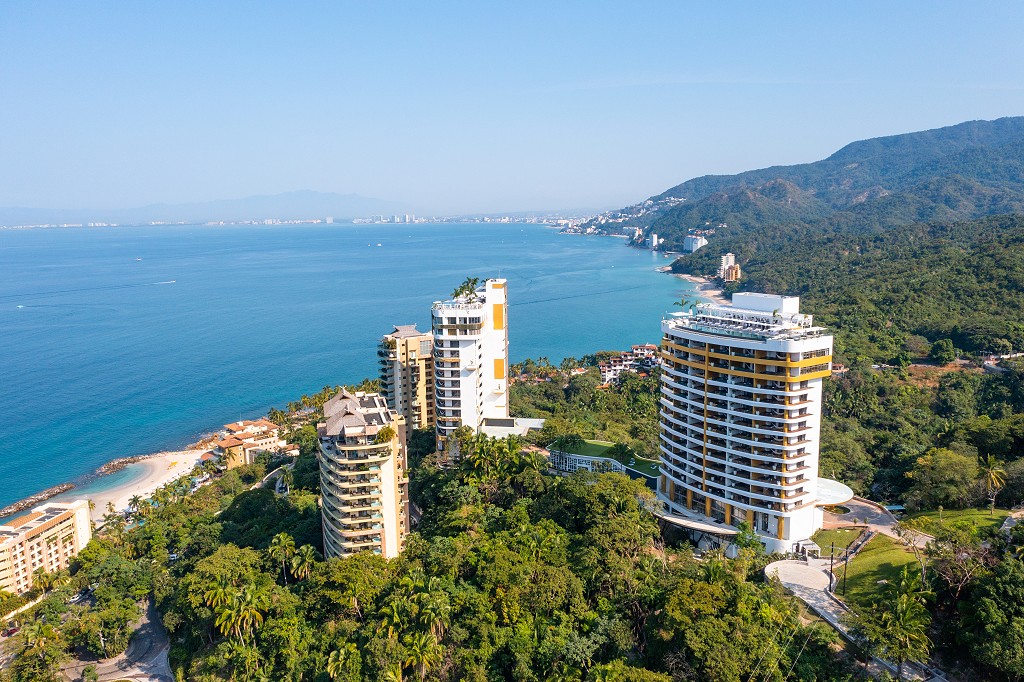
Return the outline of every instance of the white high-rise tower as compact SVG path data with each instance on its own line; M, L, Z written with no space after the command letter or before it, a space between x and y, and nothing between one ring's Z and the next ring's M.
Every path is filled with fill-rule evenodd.
M453 431L464 424L477 432L490 420L508 420L508 377L507 291L505 279L488 279L481 288L451 300L435 302L432 309L432 330L434 338L434 383L437 445L440 452Z
M812 316L799 313L799 298L753 293L735 293L731 306L703 303L686 312L675 313L663 322L662 350L664 363L661 385L661 470L659 496L665 504L668 520L701 533L704 544L718 544L746 520L771 552L788 552L810 547L809 538L822 524L821 505L843 502L853 494L842 484L818 478L818 467L823 378L831 374L832 338L825 329L813 326Z

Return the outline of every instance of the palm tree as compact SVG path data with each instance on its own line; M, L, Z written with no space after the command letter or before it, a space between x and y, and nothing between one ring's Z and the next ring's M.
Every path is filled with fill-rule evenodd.
M403 675L401 663L395 663L384 671L383 678L384 682L403 682Z
M284 485L286 489L286 495L288 495L294 482L294 475L292 469L288 467L284 467L281 474L281 480Z
M51 589L58 589L65 586L70 583L70 576L67 569L61 569L50 575L50 585Z
M919 573L905 567L899 578L885 586L883 600L862 611L855 611L848 621L853 631L863 643L868 654L893 660L897 665L897 679L902 681L904 664L908 661L922 661L927 659L931 643L927 636L927 630L932 619L925 605L928 594L925 590Z
M903 667L906 661L919 661L927 659L931 644L926 632L931 620L926 607L911 595L901 595L882 615L880 622L885 643L885 652L897 661L897 679L902 681Z
M692 299L683 297L678 301L673 304L680 307L685 311L688 310L692 311L697 303L697 299Z
M237 598L239 627L242 633L249 634L253 632L263 624L264 618L262 611L267 605L267 600L264 594L254 586L249 584L243 587Z
M142 497L137 494L131 497L129 501L129 506L133 511L138 512L143 501Z
M471 277L467 277L452 293L452 298L457 299L464 296L475 298L476 291L479 286L479 278Z
M25 646L25 653L39 656L40 660L44 660L48 646L60 640L60 633L51 625L41 621L33 621L25 626L22 630L22 636Z
M302 545L296 552L291 561L292 569L292 574L299 580L304 580L309 576L316 561L316 550L310 545Z
M406 619L405 610L401 602L397 599L392 599L381 609L381 614L384 618L384 623L387 627L387 631L388 637L397 639L399 635L406 625Z
M357 649L355 645L351 643L347 643L336 649L331 651L327 663L326 671L333 681L341 678L345 673L349 663L357 653Z
M282 532L274 536L271 541L268 551L272 559L281 561L283 578L286 585L287 583L287 562L295 554L296 548L294 540L288 533Z
M979 467L980 479L986 490L987 496L990 502L990 515L993 515L997 496L1006 483L1006 472L1003 466L1003 462L996 458L992 454L988 454L985 458L981 459Z
M426 671L436 663L440 661L441 654L437 643L432 634L418 633L407 642L405 666L417 666L421 682L425 679Z
M220 575L217 580L210 585L204 593L203 598L206 605L210 608L216 610L229 604L232 600L235 589L226 576Z
M33 573L32 586L41 590L44 594L49 591L54 585L55 580L53 575L47 572L45 568L39 567Z

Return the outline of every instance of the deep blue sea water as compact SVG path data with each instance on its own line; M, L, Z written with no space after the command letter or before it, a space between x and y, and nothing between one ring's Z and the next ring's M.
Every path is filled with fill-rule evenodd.
M508 278L510 302L509 321L511 361L544 355L552 360L658 340L660 318L691 284L654 271L670 261L654 253L626 248L619 239L562 235L545 226L479 224L338 226L181 226L0 230L0 507L51 486L74 479L115 458L177 448L231 420L254 417L318 388L376 375L375 343L396 324L416 323L428 329L431 303L447 296L466 276Z

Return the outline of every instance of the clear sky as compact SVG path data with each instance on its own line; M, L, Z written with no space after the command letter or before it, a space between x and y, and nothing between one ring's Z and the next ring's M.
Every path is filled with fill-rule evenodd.
M302 189L350 193L401 201L423 213L621 206L645 198L693 176L816 160L853 140L1024 113L1024 2L683 3L517 2L376 2L7 2L0 4L0 206L119 208L153 203L213 200Z

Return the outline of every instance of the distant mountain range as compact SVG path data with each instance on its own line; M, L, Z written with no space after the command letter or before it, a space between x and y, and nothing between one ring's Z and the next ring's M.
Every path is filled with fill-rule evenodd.
M974 121L938 129L853 142L822 161L790 166L778 166L726 176L705 176L691 179L635 205L600 215L582 226L581 230L632 235L639 227L640 241L655 233L665 240L663 250L682 250L683 239L690 230L712 228L716 231L689 270L700 271L709 268L714 258L728 249L738 254L755 251L759 242L774 233L797 229L848 231L873 231L918 222L946 222L999 214L1024 213L1024 116L987 121Z
M239 199L177 204L158 204L128 209L78 209L0 208L0 226L103 222L122 224L141 224L153 222L174 222L201 223L216 221L235 222L271 219L292 220L332 217L338 221L378 214L408 213L408 207L398 202L375 199L352 194L325 193L312 191L296 191L279 194L254 196Z

